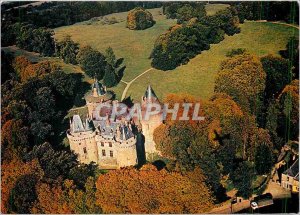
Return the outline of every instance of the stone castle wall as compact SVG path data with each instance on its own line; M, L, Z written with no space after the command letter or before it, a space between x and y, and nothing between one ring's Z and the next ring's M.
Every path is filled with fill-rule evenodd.
M73 150L78 156L78 158L80 162L88 164L88 163L93 162L97 163L97 151L95 138L96 134L96 132L90 131L86 131L88 132L72 133L74 134L67 133L67 136L69 140L71 150Z

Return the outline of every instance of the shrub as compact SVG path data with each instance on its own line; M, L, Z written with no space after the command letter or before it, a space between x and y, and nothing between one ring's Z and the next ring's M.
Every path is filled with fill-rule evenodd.
M131 30L142 30L151 27L155 24L155 22L151 13L143 8L139 7L132 10L128 13L127 19L127 23L126 27L130 29Z

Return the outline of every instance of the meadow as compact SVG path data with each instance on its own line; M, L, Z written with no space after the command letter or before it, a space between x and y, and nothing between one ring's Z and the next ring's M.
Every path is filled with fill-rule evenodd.
M273 23L263 22L249 22L240 25L241 29L241 33L231 36L226 36L225 39L218 44L213 44L209 50L203 52L192 59L186 65L182 65L171 71L162 71L154 69L143 75L131 84L126 94L138 102L149 84L153 87L158 97L162 99L169 93L187 93L200 98L205 99L209 98L213 93L215 77L219 68L220 62L226 58L226 53L232 49L239 48L244 48L249 52L261 56L269 54L278 55L279 50L284 49L289 37L294 36L298 36L298 29L288 26ZM113 48L118 58L123 57L126 68L122 81L128 82L151 67L151 60L148 58L152 50L155 39L164 32L177 21L173 20L167 19L162 14L162 8L149 9L157 23L151 28L141 31L133 31L125 28L127 12L111 14L99 19L94 19L69 26L66 26L55 29L55 38L58 40L62 39L64 35L69 34L80 46L89 45L102 52L109 46ZM36 54L21 50L16 47L4 48L18 55L24 54L33 61L48 59L62 66L63 70L68 73L83 73L81 67L63 63L62 59L54 58L41 58ZM208 15L213 15L216 11L226 8L228 5L218 4L210 4L206 6ZM117 99L121 99L122 93L126 87L125 83L121 82L115 87L111 88L116 94ZM120 22L113 24L103 24L102 22L105 17L110 20L113 17ZM92 80L85 75L83 80L92 83Z
M149 58L155 41L158 36L166 31L169 27L173 26L176 22L175 20L167 19L162 14L162 9L158 8L148 10L152 13L156 23L153 27L140 31L129 30L126 26L126 18L128 12L117 13L104 16L108 19L115 17L120 23L102 25L102 20L88 21L83 22L70 26L66 26L55 29L55 38L60 41L66 34L71 35L72 39L77 42L82 46L89 45L103 53L108 46L112 47L115 53L118 58L124 58L124 63L126 68L123 79L125 81L129 81L147 69L151 68L151 62Z
M284 49L289 37L298 35L297 29L292 27L272 23L256 22L246 22L241 25L241 33L233 36L226 36L225 39L218 44L212 44L209 51L204 51L191 60L188 64L180 66L171 71L162 71L154 69L145 74L132 83L126 94L136 101L139 101L148 84L152 85L158 97L161 99L169 93L188 93L196 97L200 97L207 100L213 93L215 76L219 68L220 62L226 58L226 53L232 49L237 48L244 48L249 52L261 56L268 54L272 54L277 55L279 50ZM69 34L72 38L82 46L89 45L102 52L109 46L113 48L118 58L123 56L126 67L124 76L122 80L128 82L138 75L151 67L151 63L149 56L151 52L156 38L167 30L171 26L175 24L175 20L166 19L162 14L162 8L150 9L156 22L154 26L148 29L141 31L133 31L126 28L126 18L127 12L112 14L105 16L109 19L114 16L119 23L108 25L103 25L101 21L102 19L82 22L71 26L62 27L55 29L55 36L57 40L61 40L63 36ZM227 7L227 5L221 4L210 4L206 6L208 16L218 11ZM126 84L120 82L118 86L112 88L116 93L119 100Z
M139 78L137 81L132 84L127 93L128 97L129 95L134 99L140 99L140 92L143 92L148 84L152 85L157 95L161 100L167 93L187 93L199 98L207 99L213 94L215 77L219 68L220 63L226 58L226 53L232 49L240 48L244 48L249 52L261 56L269 54L278 55L279 50L285 49L285 47L289 37L294 36L298 36L298 29L291 27L272 23L256 22L246 22L241 25L241 33L231 36L226 36L225 39L218 44L212 44L209 51L204 51L191 60L188 64L180 66L171 71L167 71L153 70Z

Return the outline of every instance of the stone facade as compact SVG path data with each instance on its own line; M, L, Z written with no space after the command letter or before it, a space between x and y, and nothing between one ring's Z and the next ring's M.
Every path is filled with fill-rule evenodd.
M104 86L96 80L92 86L92 91L85 96L88 113L86 117L81 117L77 114L74 115L70 121L70 128L67 132L67 136L70 144L70 148L78 155L78 160L83 163L95 162L101 169L114 169L129 166L137 165L137 144L136 135L133 131L137 124L139 124L145 137L145 149L146 155L157 152L154 145L153 136L154 129L161 124L160 114L153 116L147 121L135 122L135 120L126 121L124 117L120 116L113 120L109 118L104 120L99 117L107 116L111 114L111 110L102 109L98 114L96 107L100 104L106 103L111 104L119 101L113 100L114 92L108 92ZM145 106L149 102L158 102L158 100L150 86L149 86L143 99L142 106Z

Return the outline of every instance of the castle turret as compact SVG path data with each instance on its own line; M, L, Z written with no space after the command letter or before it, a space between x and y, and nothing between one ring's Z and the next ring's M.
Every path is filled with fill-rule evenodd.
M74 151L78 156L79 161L83 163L87 163L93 162L97 163L97 150L95 138L96 134L94 126L93 121L87 118L84 124L82 121L79 115L74 115L72 119L71 121L70 119L70 128L67 132L67 136L69 140L70 145L70 149Z
M147 159L149 159L149 156L155 153L158 153L157 149L156 151L155 143L153 139L153 135L154 131L162 122L162 112L150 116L149 120L145 120L145 113L147 109L147 105L155 103L161 105L154 91L151 87L150 85L149 85L146 90L145 94L142 98L142 120L140 121L142 128L143 135L145 136L145 151Z
M114 96L114 93L111 91L107 91L106 86L105 86L102 84L96 79L94 79L94 83L92 84L92 88L90 92L85 96L86 103L88 108L88 114L91 119L97 119L95 118L99 115L96 111L97 106L101 104L102 103L111 103Z

